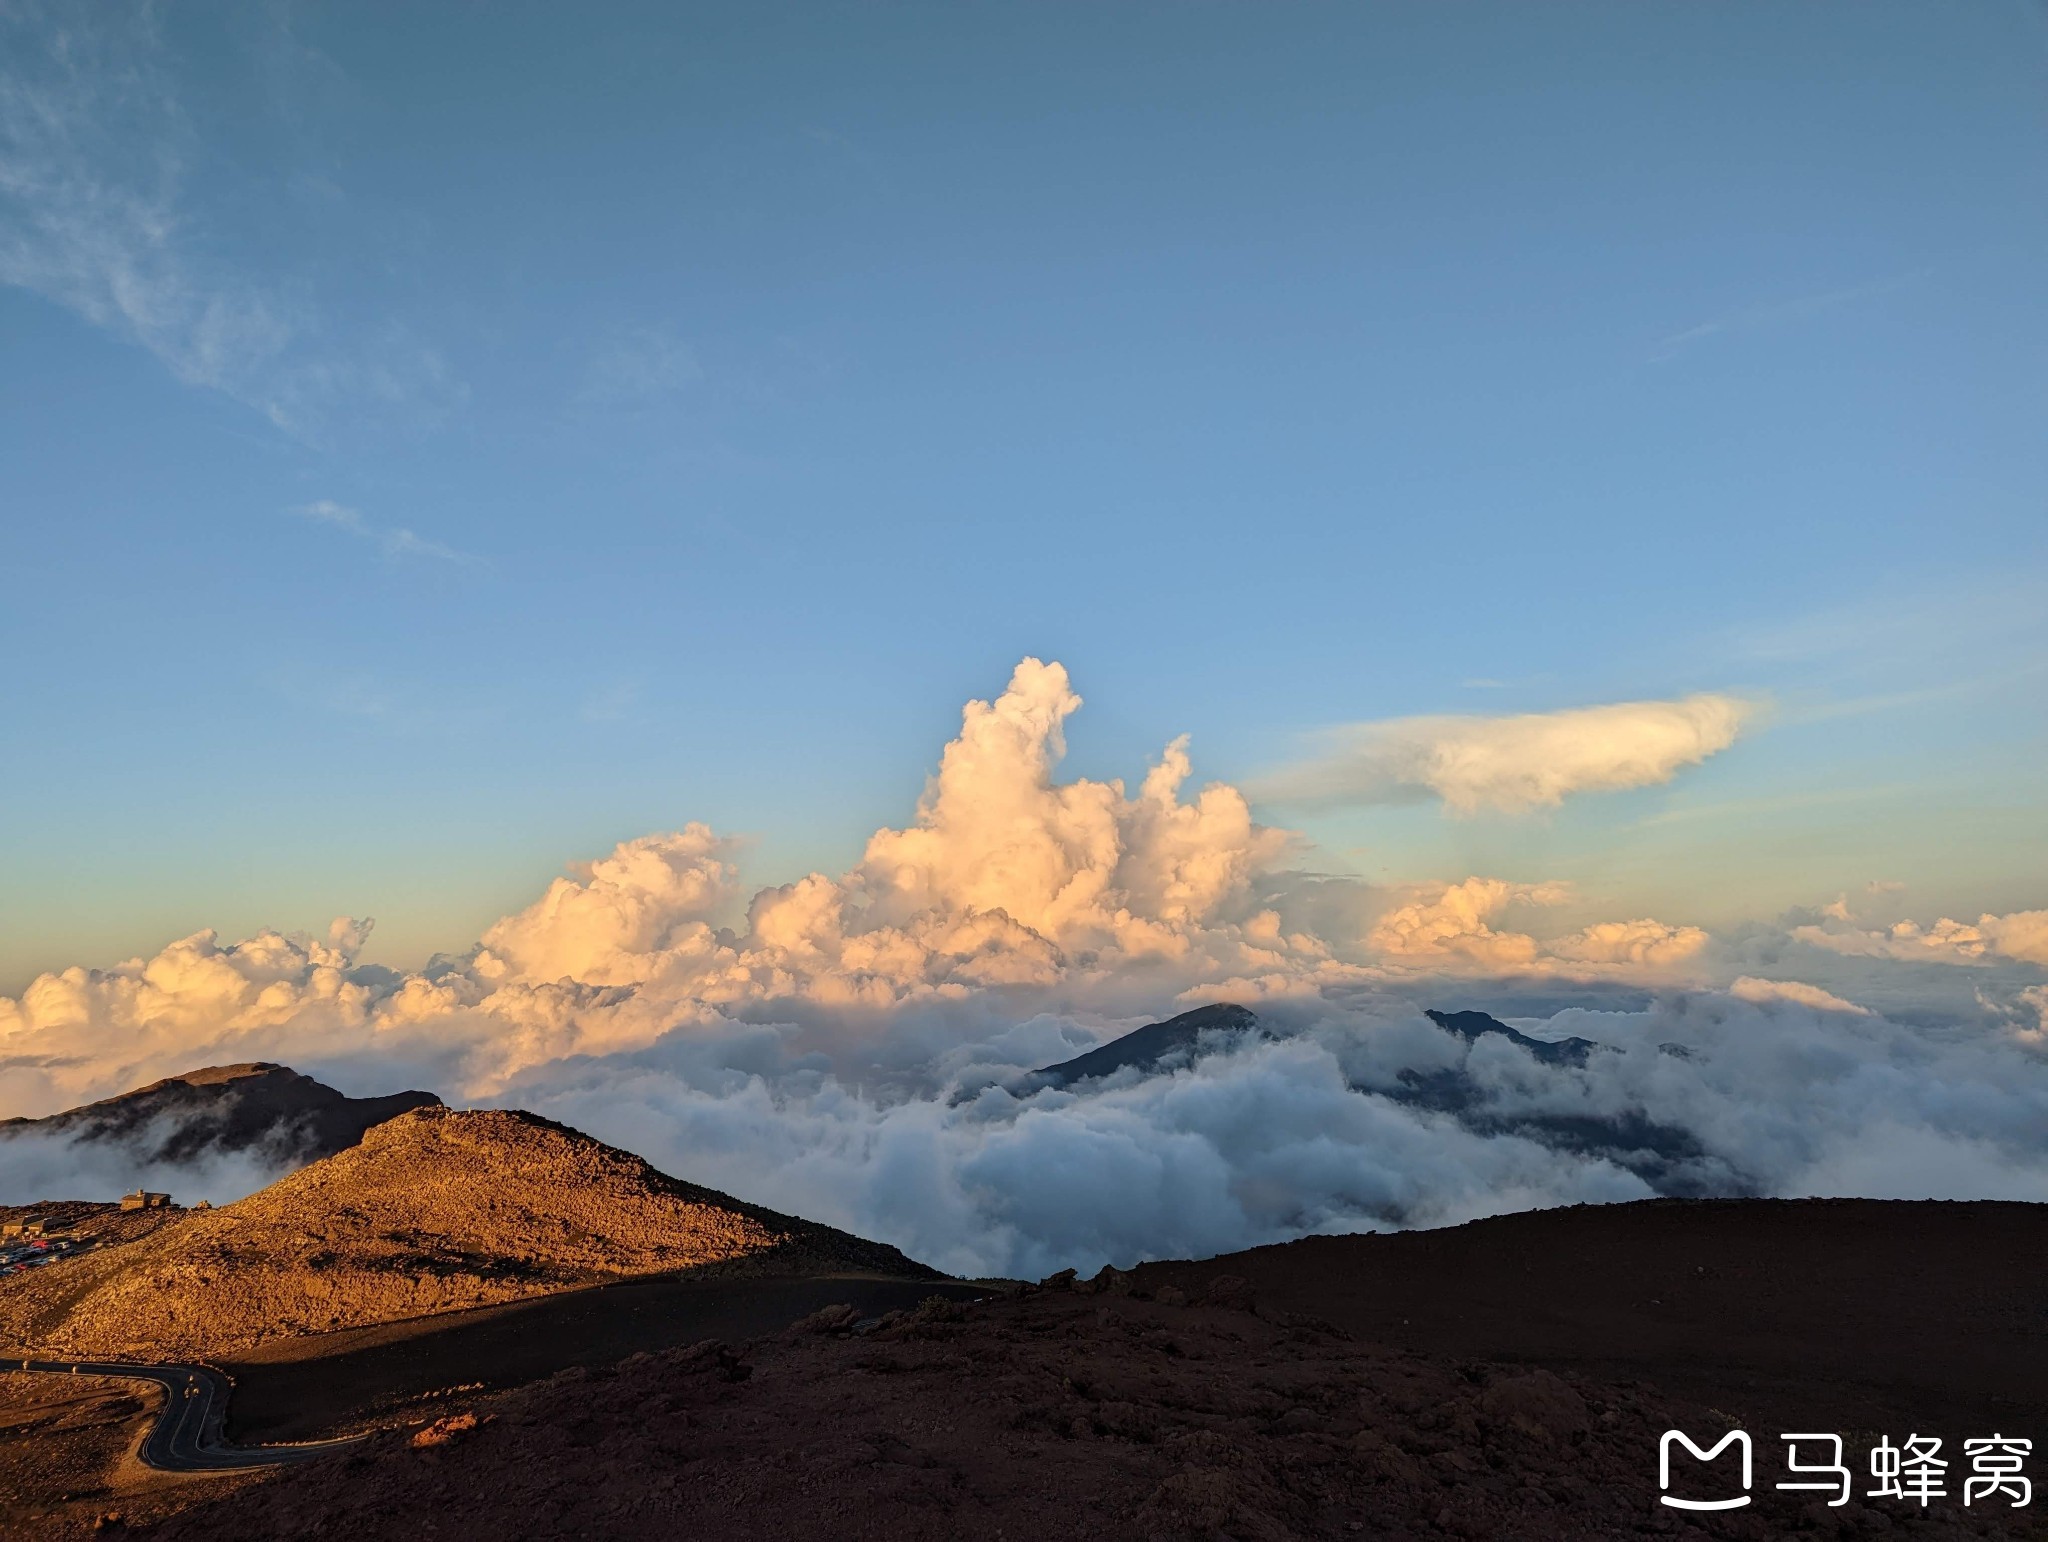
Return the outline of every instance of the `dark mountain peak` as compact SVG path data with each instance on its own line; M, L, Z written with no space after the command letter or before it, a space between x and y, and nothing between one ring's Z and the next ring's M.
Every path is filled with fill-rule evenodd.
M1260 1021L1251 1010L1240 1005L1225 1003L1212 1003L1181 1014L1164 1022L1141 1029L1126 1037L1135 1037L1137 1033L1148 1033L1171 1029L1182 1032L1221 1031L1241 1032L1257 1027Z
M262 1062L245 1062L222 1066L206 1067L184 1073L175 1079L194 1085L208 1085L229 1082L278 1073L296 1077L300 1074L278 1063Z
M1129 1067L1150 1073L1161 1069L1171 1060L1191 1061L1201 1053L1203 1035L1265 1034L1255 1014L1240 1005L1214 1002L1158 1023L1147 1025L1073 1059L1038 1070L1033 1074L1039 1086L1065 1087L1082 1080L1105 1076Z
M323 1091L331 1091L313 1079L280 1064L264 1062L245 1062L231 1065L205 1067L178 1074L53 1117L66 1118L95 1109L114 1108L138 1099L164 1096L177 1097L185 1095L174 1089L219 1088L245 1092L247 1084L298 1082Z
M1740 1175L1701 1170L1705 1153L1690 1132L1657 1122L1635 1108L1607 1114L1498 1109L1466 1065L1431 1070L1401 1069L1395 1086L1371 1088L1398 1101L1455 1115L1466 1128L1483 1135L1517 1135L1559 1149L1605 1157L1635 1173L1663 1193L1695 1193L1741 1185ZM1583 1068L1594 1053L1614 1053L1613 1047L1576 1037L1553 1041L1539 1040L1479 1011L1447 1013L1429 1010L1424 1013L1438 1027L1472 1045L1489 1036L1509 1039L1546 1067Z
M83 1141L134 1143L145 1160L179 1162L207 1152L239 1152L261 1147L315 1161L357 1144L367 1129L414 1108L441 1105L438 1096L417 1089L378 1097L352 1098L302 1073L274 1063L252 1062L197 1069L119 1095L43 1118L0 1120L0 1138L39 1133Z
M1592 1041L1576 1037L1553 1041L1539 1040L1523 1033L1483 1012L1471 1011L1447 1013L1426 1009L1424 1015L1439 1027L1460 1037L1471 1044L1488 1035L1501 1036L1523 1048L1539 1061L1548 1064L1583 1066L1591 1052L1602 1047Z

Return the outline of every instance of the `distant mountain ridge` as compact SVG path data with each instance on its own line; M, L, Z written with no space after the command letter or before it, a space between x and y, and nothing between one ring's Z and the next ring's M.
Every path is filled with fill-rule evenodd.
M1353 1091L1452 1116L1476 1134L1517 1136L1578 1154L1603 1156L1638 1175L1659 1193L1687 1196L1749 1194L1747 1179L1711 1161L1692 1134L1632 1110L1610 1113L1495 1111L1483 1080L1464 1061L1450 1066L1400 1069L1390 1085L1352 1081ZM1205 1052L1272 1035L1249 1008L1216 1002L1136 1030L1073 1059L1031 1073L1030 1087L1071 1089L1128 1069L1147 1075L1164 1074L1193 1063ZM1540 1040L1481 1011L1423 1012L1432 1025L1472 1049L1488 1039L1507 1041L1559 1075L1586 1068L1595 1056L1616 1053L1613 1047L1580 1037ZM1663 1045L1666 1054L1683 1054L1683 1046Z
M1556 1065L1584 1066L1592 1053L1604 1047L1590 1040L1574 1037L1552 1041L1533 1038L1483 1012L1471 1011L1448 1013L1425 1009L1424 1015L1440 1028L1455 1034L1470 1044L1487 1035L1501 1036L1532 1054L1539 1062Z
M1032 1072L1039 1085L1063 1087L1133 1068L1149 1073L1190 1061L1201 1053L1203 1035L1271 1036L1254 1012L1238 1004L1212 1003L1133 1031L1075 1058ZM1435 1025L1471 1045L1488 1036L1498 1036L1524 1049L1542 1064L1583 1067L1591 1054L1605 1046L1577 1037L1554 1041L1538 1040L1480 1011L1445 1012L1425 1010L1424 1015ZM1461 1078L1461 1071L1442 1074Z
M416 1108L442 1105L433 1093L413 1090L357 1099L280 1064L256 1062L203 1068L167 1078L117 1096L41 1118L0 1120L0 1143L13 1136L46 1135L85 1141L135 1143L142 1160L181 1163L213 1152L234 1153L264 1149L310 1161L328 1157L359 1143L368 1129Z

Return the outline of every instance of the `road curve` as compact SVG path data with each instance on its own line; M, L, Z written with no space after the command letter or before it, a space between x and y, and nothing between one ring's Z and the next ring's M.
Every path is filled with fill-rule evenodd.
M0 1361L0 1371L109 1377L151 1382L165 1389L165 1407L143 1439L138 1454L145 1464L165 1471L186 1472L230 1470L279 1465L306 1460L355 1444L359 1437L291 1445L237 1447L226 1442L223 1430L230 1383L212 1368L189 1365L154 1365L114 1362L30 1359Z

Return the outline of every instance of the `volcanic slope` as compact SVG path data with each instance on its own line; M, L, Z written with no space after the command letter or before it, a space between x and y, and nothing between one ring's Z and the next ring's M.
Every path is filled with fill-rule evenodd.
M1512 1217L1443 1233L1318 1238L1197 1264L1161 1264L1078 1282L1070 1270L1008 1300L943 1301L865 1321L850 1304L749 1344L704 1342L495 1394L456 1394L405 1428L221 1498L197 1485L185 1491L200 1507L145 1534L165 1542L324 1537L359 1542L445 1537L744 1542L763 1537L948 1542L958 1538L1157 1542L1477 1538L1516 1542L1824 1538L2042 1538L2039 1510L1964 1496L1963 1440L1997 1431L2039 1441L2043 1351L2038 1310L2046 1206L1740 1202L1700 1206L1656 1202ZM1851 1497L1802 1490L1782 1430L1842 1430L1852 1477L1881 1438L1938 1431L1956 1464L1932 1506L1881 1497L1858 1476ZM1755 1465L1711 1474L1687 1459L1668 1476L1752 1501L1694 1524L1660 1503L1658 1454L1667 1429L1714 1441L1733 1427L1753 1435ZM1894 1384L1900 1323L1911 1324L1915 1381ZM1674 1287L1698 1294L1651 1338Z
M1266 1036L1254 1013L1240 1006L1217 1002L1141 1028L1072 1059L1034 1071L1031 1076L1037 1085L1061 1087L1131 1069L1147 1075L1183 1067L1199 1057L1206 1042L1212 1046L1233 1045L1247 1035Z
M782 1276L850 1272L937 1278L893 1249L667 1177L639 1158L530 1113L426 1107L372 1127L359 1145L314 1163L234 1205L186 1213L149 1236L15 1279L0 1291L0 1341L50 1352L163 1358L228 1355L265 1340L406 1319L651 1274L695 1270Z
M269 1063L246 1063L189 1071L101 1101L42 1118L0 1120L0 1138L52 1136L66 1139L130 1144L145 1161L187 1162L207 1153L267 1150L280 1158L319 1159L356 1144L368 1128L411 1109L440 1103L433 1094L417 1090L355 1099L287 1067Z

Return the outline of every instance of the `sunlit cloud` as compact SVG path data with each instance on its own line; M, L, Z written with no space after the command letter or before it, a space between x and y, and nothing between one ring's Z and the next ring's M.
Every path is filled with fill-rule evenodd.
M1448 1222L1506 1209L1677 1192L1969 1194L2048 1199L2048 1113L2038 972L1974 975L1988 992L1976 1028L1931 1037L1817 984L1765 978L1701 928L1644 917L1543 924L1586 898L1563 884L1478 876L1394 890L1299 871L1300 837L1259 823L1236 787L1195 786L1188 741L1170 741L1136 783L1059 776L1067 724L1082 702L1060 664L1026 658L994 698L969 702L910 820L875 832L850 870L757 887L742 882L742 845L701 823L621 842L487 928L474 946L408 971L364 964L369 921L340 919L322 936L265 930L236 942L204 930L110 967L50 971L0 1005L0 1113L40 1114L204 1064L281 1060L360 1093L420 1085L456 1102L533 1107L695 1179L894 1243L939 1266L979 1275L1228 1250L1319 1230ZM1183 1004L1251 1002L1273 1029L1168 1075L1051 1091L1027 1075ZM2046 956L2048 912L2018 912L1904 938L1862 930L1847 907L1826 926L1885 938L1888 952L1833 960L1843 969L1898 972L1912 948ZM1528 1030L1589 1040L1603 1051L1540 1063L1504 1036L1469 1041L1434 1027L1419 1005L1488 1007L1534 994L1577 1002ZM25 1184L103 1183L108 1168L40 1147ZM1450 1076L1469 1105L1461 1115L1412 1103L1416 1080ZM1608 1147L1543 1136L1551 1128L1627 1131ZM194 1174L195 1193L268 1175ZM1782 952L1783 932L1745 945Z
M1486 810L1514 813L1557 807L1566 797L1668 783L1680 771L1728 748L1757 713L1756 704L1733 696L1702 693L1672 701L1642 701L1510 716L1449 715L1416 717L1345 726L1324 732L1321 752L1254 782L1251 792L1262 800L1312 806L1366 805L1411 802L1435 796L1452 812L1467 815Z
M2048 966L2048 910L2018 911L2003 915L1981 914L1973 924L1942 916L1927 927L1908 919L1886 928L1866 929L1857 925L1849 909L1840 900L1824 909L1822 922L1795 927L1790 934L1796 940L1834 953L1912 962L1930 962L1963 965L1986 964L2000 958Z
M1810 1007L1819 1011L1844 1012L1869 1016L1869 1010L1822 988L1797 981L1771 980L1741 975L1728 986L1730 995L1756 1004L1787 1003Z
M1566 888L1480 877L1377 897L1354 880L1310 880L1285 868L1300 837L1256 822L1241 791L1219 782L1191 791L1192 759L1186 739L1171 741L1137 783L1058 778L1066 722L1082 703L1060 664L1025 659L995 699L969 702L908 825L875 831L854 868L749 890L740 881L738 844L701 824L627 840L487 929L470 953L368 990L350 972L364 926L316 942L269 933L235 944L204 932L111 970L46 974L0 1008L0 1058L57 1054L73 1069L49 1074L83 1092L147 1065L168 1072L192 1057L266 1058L271 1034L358 1037L389 1045L394 1027L480 1015L492 1029L473 1038L450 1031L470 1086L493 1087L553 1057L642 1045L679 1025L762 1011L873 1013L969 1003L991 992L1115 1013L1203 992L1286 999L1435 970L1463 975L1521 970L1549 977L1658 976L1695 954L1705 934L1645 919L1599 923L1544 943L1499 921L1513 907L1561 904Z
M1384 962L1448 972L1592 977L1616 971L1648 977L1667 973L1696 959L1711 941L1708 933L1697 927L1672 925L1650 918L1598 922L1548 941L1496 924L1509 909L1558 906L1574 898L1570 885L1557 882L1529 884L1476 876L1457 883L1426 886L1382 914L1364 940L1369 953Z
M1458 883L1436 886L1433 893L1394 908L1380 918L1367 938L1367 946L1381 958L1439 964L1461 963L1490 971L1514 970L1534 965L1541 950L1532 935L1497 929L1490 923L1508 905L1555 905L1570 897L1565 884L1517 884L1494 878L1473 877Z

